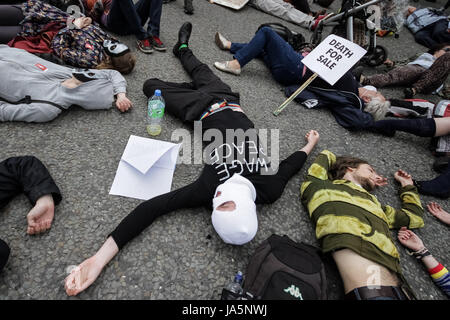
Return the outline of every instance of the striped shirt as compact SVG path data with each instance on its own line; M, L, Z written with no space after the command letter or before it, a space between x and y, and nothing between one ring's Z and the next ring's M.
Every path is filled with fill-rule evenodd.
M447 296L450 297L450 274L446 268L441 264L440 264L436 267L428 270L429 273L436 285L440 287Z
M347 180L330 180L328 172L336 160L336 156L329 151L323 150L308 170L306 179L301 186L301 200L308 211L316 230L316 236L320 243L323 251L327 252L347 248L372 261L376 262L401 275L399 254L390 233L390 228L399 228L403 226L410 228L424 227L424 223L422 218L423 210L416 187L412 185L400 188L400 196L402 203L401 209L395 209L388 205L381 205L375 196L371 194L361 187Z

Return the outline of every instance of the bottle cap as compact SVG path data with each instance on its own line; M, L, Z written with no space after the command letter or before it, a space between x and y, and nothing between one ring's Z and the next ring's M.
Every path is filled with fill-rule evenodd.
M155 89L155 96L161 96L161 90L157 89L156 91Z

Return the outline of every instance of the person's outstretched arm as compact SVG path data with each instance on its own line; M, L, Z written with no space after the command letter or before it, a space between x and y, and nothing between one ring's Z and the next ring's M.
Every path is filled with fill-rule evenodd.
M89 287L97 278L103 269L119 251L123 246L152 224L157 217L177 209L197 207L205 204L213 195L208 194L207 190L204 186L201 178L192 184L165 194L153 198L142 203L123 219L117 227L110 235L96 254L83 262L72 271L65 280L65 285L66 293L71 296L76 295Z
M32 156L23 156L21 157L13 157L0 162L0 209L4 206L15 196L23 192L27 196L33 207L27 215L28 226L27 231L28 234L36 234L50 229L54 216L54 207L61 201L62 197L59 189L47 169L40 160Z
M273 203L281 196L287 183L288 183L292 176L299 172L305 163L308 156L319 140L319 133L314 130L310 130L305 136L307 143L303 148L295 152L281 162L279 166L276 174L270 176L264 175L264 181L261 182L266 185L270 185L270 192L264 192L264 190L259 190L257 199L257 203Z
M414 252L410 253L418 259L422 261L436 285L441 288L448 297L450 297L450 274L446 268L434 258L428 250L423 244L422 240L413 232L409 230L405 227L402 227L398 233L398 238L401 244Z
M388 220L389 228L395 228L405 227L412 228L419 228L424 226L423 216L424 210L421 204L420 198L417 189L414 185L411 175L402 170L398 170L394 175L395 179L401 186L399 193L400 198L402 202L401 209L396 209L388 205L383 207L385 213Z

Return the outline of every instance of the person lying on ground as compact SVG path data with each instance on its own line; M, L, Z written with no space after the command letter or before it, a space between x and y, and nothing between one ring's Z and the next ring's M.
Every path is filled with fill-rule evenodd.
M450 117L444 117L442 118L410 119L396 120L382 120L374 122L372 126L368 129L375 132L383 134L387 136L394 136L396 131L401 131L413 134L422 137L436 137L445 136L450 134ZM413 181L421 194L430 195L442 198L448 198L450 195L450 165L447 164L447 169L439 176L429 181Z
M422 240L413 232L405 227L402 227L398 233L398 239L402 245L413 251L409 254L415 257L416 259L421 261L427 269L428 272L432 278L434 283L450 298L450 274L446 268L434 258L427 248L423 244Z
M214 66L219 70L237 75L241 74L241 69L254 58L261 58L269 69L274 79L282 85L287 86L285 91L287 95L291 94L304 82L312 76L313 72L304 66L301 61L305 55L296 51L270 27L262 27L255 35L249 43L232 43L219 33L215 34L215 42L220 49L229 51L234 54L234 60L223 62L215 62ZM296 101L303 102L309 100L308 108L319 106L329 107L339 124L350 130L362 130L371 125L373 121L384 117L390 105L386 98L373 87L362 87L350 71L332 86L318 76L297 98Z
M11 5L0 5L0 43L8 43L9 46L26 50L44 57L51 55L51 62L82 68L113 69L125 74L130 73L134 68L136 59L126 45L120 43L115 39L107 34L97 25L92 23L92 18L82 17L75 18L57 8L38 0L27 0L21 6ZM114 46L114 50L109 50Z
M317 25L325 16L326 10L322 10L318 12L312 12L307 1L308 0L251 0L249 4L262 11L280 18L289 22L293 23L310 30L314 30Z
M213 73L209 67L197 59L188 45L192 27L191 23L185 22L180 29L178 41L173 48L173 52L193 81L189 83L180 83L168 82L157 79L150 79L145 82L143 90L146 96L151 97L156 89L160 89L165 100L168 113L191 125L196 121L201 121L203 134L213 131L220 136L221 143L207 146L210 156L199 177L192 183L184 187L156 197L142 203L123 219L117 227L108 237L97 253L83 262L66 278L65 288L68 295L76 295L90 286L113 257L130 241L151 225L156 218L179 209L206 206L214 208L211 217L214 229L225 244L242 245L252 240L258 229L256 204L274 203L281 195L290 178L301 169L308 155L320 139L318 132L311 130L306 135L306 145L281 162L276 173L270 165L254 130L254 125L241 108L239 95ZM229 136L230 128L235 136L230 139L224 137ZM240 135L249 134L244 138ZM229 150L224 153L223 148Z
M63 111L73 105L77 105L88 110L110 109L116 96L115 106L122 112L129 110L133 105L126 95L126 81L118 71L107 69L103 70L91 69L74 69L49 62L21 49L11 48L5 45L0 45L0 92L0 121L48 122L54 119Z
M441 43L450 43L450 22L444 11L434 8L427 8L417 9L416 7L408 6L406 13L406 17L405 24L414 35L415 41L431 49L434 46Z
M450 72L450 43L443 43L435 46L426 53L424 53L415 60L404 66L398 66L386 73L381 73L370 76L361 75L359 81L363 85L371 85L380 88L388 86L408 86L405 90L405 98L411 99L418 93L423 93L428 94L440 88L445 82Z
M54 216L55 205L58 205L62 199L61 193L47 169L40 160L32 156L24 156L20 157L12 157L0 162L0 209L4 208L13 198L19 194L24 193L27 197L33 206L27 215L27 219L28 225L27 230L27 234L31 235L38 234L50 229ZM0 273L6 264L10 253L10 247L0 238Z
M361 159L350 157L336 157L331 151L323 150L309 169L305 180L301 186L301 200L308 212L315 228L316 236L324 253L330 253L335 261L343 282L345 291L345 299L358 300L408 300L414 297L402 274L400 263L400 257L390 233L390 229L405 226L412 228L424 227L423 210L416 188L410 175L401 169L394 174L395 179L401 186L399 192L402 203L400 210L387 205L382 205L371 192L376 188L387 184L387 179L379 175L369 163ZM380 275L379 283L373 283L372 279L373 271Z
M165 52L166 48L160 38L160 23L162 11L162 4L163 0L139 0L136 4L131 0L82 0L88 16L103 26L108 30L120 35L126 35L133 34L137 38L136 43L139 50L147 54L151 53L155 50ZM143 26L148 22L147 31Z

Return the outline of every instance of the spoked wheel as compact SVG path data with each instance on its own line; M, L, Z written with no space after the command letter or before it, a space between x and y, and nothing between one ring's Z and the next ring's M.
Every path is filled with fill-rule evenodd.
M364 60L366 64L373 67L381 65L387 58L388 54L388 52L386 48L382 46L378 45L377 45L372 52L367 54Z

